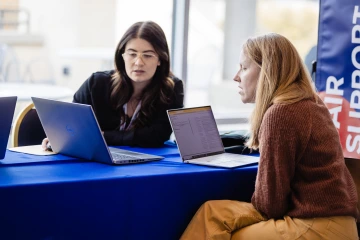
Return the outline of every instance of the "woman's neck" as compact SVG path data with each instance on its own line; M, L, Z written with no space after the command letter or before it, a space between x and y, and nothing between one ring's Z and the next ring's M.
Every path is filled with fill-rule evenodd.
M140 100L142 93L142 89L137 91L134 89L133 95L132 93L130 100L131 99L133 99Z
M132 98L140 99L142 95L143 90L146 88L149 83L147 82L132 82L133 88L133 93L131 97Z

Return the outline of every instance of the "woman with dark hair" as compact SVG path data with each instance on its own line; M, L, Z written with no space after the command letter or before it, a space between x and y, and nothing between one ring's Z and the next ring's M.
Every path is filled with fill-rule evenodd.
M170 70L170 59L168 46L164 32L158 24L150 21L134 23L125 33L118 44L115 54L115 70L98 72L92 74L82 85L74 95L73 102L91 105L94 111L105 139L108 145L124 145L146 147L159 147L163 145L164 141L168 140L172 131L167 115L166 109L183 108L184 89L182 81L176 78ZM42 146L46 146L47 139L45 139Z

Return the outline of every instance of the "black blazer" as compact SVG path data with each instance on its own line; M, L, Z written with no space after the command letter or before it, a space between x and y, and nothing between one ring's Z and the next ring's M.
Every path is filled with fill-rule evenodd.
M73 102L91 105L94 111L101 129L104 133L105 139L108 145L122 145L146 147L161 147L165 141L169 139L172 131L166 111L167 109L182 108L183 106L184 94L183 84L181 80L176 78L173 78L175 85L171 103L166 106L157 106L158 111L154 114L150 124L144 127L131 130L120 131L120 113L114 109L110 101L111 87L112 81L111 77L114 71L95 72L85 81L74 95Z

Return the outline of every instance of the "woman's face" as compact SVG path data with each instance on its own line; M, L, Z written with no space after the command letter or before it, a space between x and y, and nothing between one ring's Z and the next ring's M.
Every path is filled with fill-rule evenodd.
M141 85L145 86L149 84L155 73L157 68L160 64L159 58L152 45L147 41L143 39L139 38L134 38L129 41L126 45L123 57L125 64L125 68L126 72L129 77L133 82L133 84Z
M254 103L255 101L256 92L256 88L260 72L260 67L259 67L243 53L243 50L240 55L240 67L237 73L234 78L234 81L238 82L239 84L238 86L240 90L239 91L240 96L243 103Z

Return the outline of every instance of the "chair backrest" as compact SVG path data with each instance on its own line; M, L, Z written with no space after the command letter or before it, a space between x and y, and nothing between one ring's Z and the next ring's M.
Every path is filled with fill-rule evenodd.
M21 146L36 145L41 144L42 141L46 136L38 115L33 103L31 103L20 112L14 123L11 136L12 140L12 146L15 147Z

